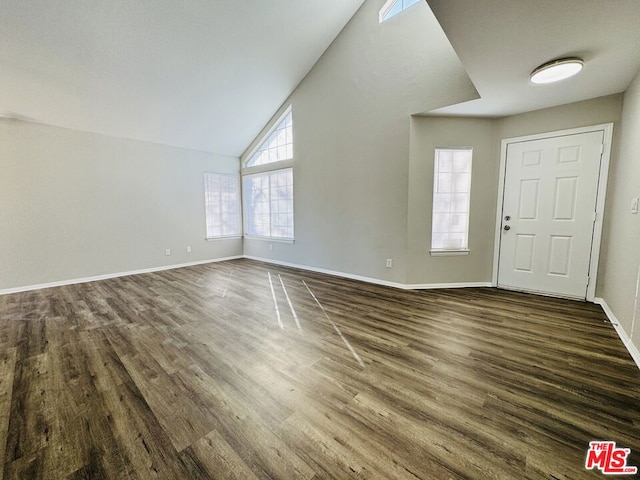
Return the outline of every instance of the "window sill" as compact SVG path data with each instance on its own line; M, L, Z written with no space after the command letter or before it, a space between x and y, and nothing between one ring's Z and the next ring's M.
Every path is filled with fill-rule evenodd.
M288 159L280 160L264 164L257 165L251 166L243 166L241 170L241 176L247 176L261 174L279 170L284 170L288 168L292 168L294 162L293 158Z
M244 239L245 238L251 240L259 240L277 243L295 244L295 240L293 239L280 238L268 237L245 235Z
M205 238L206 241L216 241L221 240L238 239L242 238L242 235L230 235L228 236L206 237Z
M469 249L463 249L459 250L430 250L430 255L433 256L460 256L467 255L471 252L470 251Z

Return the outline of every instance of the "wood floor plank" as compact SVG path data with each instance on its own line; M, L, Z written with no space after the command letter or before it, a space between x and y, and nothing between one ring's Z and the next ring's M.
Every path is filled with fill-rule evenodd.
M215 480L256 480L257 478L251 470L235 451L216 430L214 430L189 447L187 453L197 458L203 466L206 473L206 477Z
M0 458L5 458L6 441L9 425L9 421L11 409L11 402L13 386L16 357L16 347L0 351L0 443ZM0 468L0 480L3 480L3 468Z
M129 379L130 378L122 362L114 350L109 342L105 332L97 329L82 330L78 332L78 341L85 355L85 360L84 367L89 375L94 386L98 392L102 392L113 389Z
M140 392L132 383L126 382L116 388L101 394L107 412L112 425L117 444L131 463L134 478L147 479L178 479L189 478L183 464L178 459L171 441L156 418Z
M5 477L10 478L16 475L7 475L8 471L36 470L41 473L35 478L53 478L49 472L56 472L61 478L81 467L85 463L87 445L86 436L81 415L72 395L73 390L58 381L60 377L56 375L54 362L57 352L47 352L18 360L16 368L5 456Z
M203 436L213 428L213 424L210 413L199 407L180 383L175 381L153 358L145 347L138 343L130 342L137 347L135 353L130 353L122 347L122 343L131 341L129 337L123 338L113 342L114 347L136 387L140 392L152 412L154 417L161 426L177 451L181 451ZM113 335L109 339L113 339L117 336Z
M600 472L583 469L590 440L612 440L632 450L627 464L640 466L640 373L598 305L482 288L428 291L406 291L243 259L1 296L0 309L0 479L158 479L185 480L230 479L578 479L601 478Z
M290 449L263 421L259 411L255 411L250 404L243 400L242 394L228 385L211 377L197 366L192 366L191 371L191 378L197 380L193 385L194 391L218 413L215 418L215 429L233 449L238 457L248 466L257 478L276 478L309 479L316 473ZM209 439L215 438L216 434L209 434ZM227 449L222 445L223 451Z

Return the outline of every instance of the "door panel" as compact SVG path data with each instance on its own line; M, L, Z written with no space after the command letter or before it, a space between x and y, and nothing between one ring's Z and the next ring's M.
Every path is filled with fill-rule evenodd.
M586 133L508 144L507 149L503 207L503 218L498 271L498 285L502 287L577 298L585 298L588 281L590 256L597 196L598 182L604 131Z
M514 266L515 270L526 272L531 272L533 268L533 258L535 247L535 235L521 234L516 234L516 241Z
M548 274L567 276L569 275L569 261L572 257L572 246L573 238L569 236L552 235L550 244L549 265Z
M564 220L575 221L575 210L577 198L577 193L578 177L561 177L556 179L554 214L553 220Z

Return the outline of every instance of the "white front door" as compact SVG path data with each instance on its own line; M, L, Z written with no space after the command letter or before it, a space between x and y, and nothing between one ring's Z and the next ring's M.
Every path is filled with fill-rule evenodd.
M594 227L601 157L603 151L604 131L583 133L507 144L498 277L498 287L575 298L585 299L589 278L589 269Z

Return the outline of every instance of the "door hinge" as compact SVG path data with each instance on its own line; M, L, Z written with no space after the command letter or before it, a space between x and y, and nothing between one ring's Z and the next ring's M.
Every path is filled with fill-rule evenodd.
M604 152L605 146L604 142L602 145L601 143L600 151L601 156Z
M587 287L590 283L590 276L588 276L587 279Z
M593 222L596 222L598 217L598 212L594 212L593 215Z

